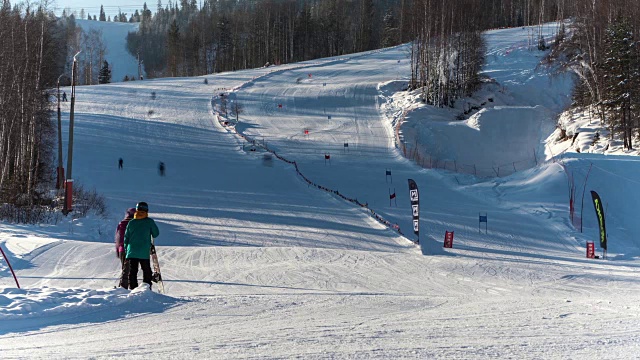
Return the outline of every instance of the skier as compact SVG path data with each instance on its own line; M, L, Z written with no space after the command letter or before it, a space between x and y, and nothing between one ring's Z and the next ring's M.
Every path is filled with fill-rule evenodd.
M118 162L118 166L121 171L123 168L123 159L121 158L119 158Z
M116 256L120 259L121 263L121 272L120 281L118 286L128 289L128 264L125 260L124 240L124 236L126 228L130 220L133 219L135 212L135 208L130 208L126 210L124 219L120 221L117 227L115 234L115 238Z
M63 92L62 99L63 102L67 102L67 97L66 92Z
M160 176L164 176L165 174L165 164L163 162L159 162L159 172Z
M150 264L150 259L151 237L156 238L159 236L159 230L154 220L148 217L148 204L145 202L139 202L136 206L136 211L133 218L127 225L124 237L124 243L129 272L129 289L135 289L138 285L137 275L138 271L138 264L142 268L143 276L143 282L148 284L151 289L152 272Z

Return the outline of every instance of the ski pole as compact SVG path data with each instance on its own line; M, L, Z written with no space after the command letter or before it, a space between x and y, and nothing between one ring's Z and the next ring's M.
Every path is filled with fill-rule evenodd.
M18 282L17 278L13 269L6 255L2 249L2 247L0 247L0 251L5 259L13 276L17 286L20 290L20 286Z

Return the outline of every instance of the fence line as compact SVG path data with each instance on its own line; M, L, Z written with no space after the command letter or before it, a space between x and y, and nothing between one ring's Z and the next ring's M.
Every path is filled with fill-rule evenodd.
M357 199L348 197L336 190L317 184L311 180L301 172L296 161L290 160L279 154L274 150L268 147L267 143L262 143L244 134L237 131L234 126L225 125L225 122L229 124L228 120L224 120L215 109L214 104L216 96L213 96L211 102L212 108L214 115L221 126L230 132L237 135L249 143L262 148L266 151L270 153L278 159L286 163L293 165L297 173L308 185L332 194L344 200L357 205L367 210L375 220L391 229L395 230L399 234L406 238L404 234L401 230L398 224L392 223L381 216L372 209L368 207L368 202L362 203Z
M408 110L403 110L402 114L396 123L395 128L394 135L396 146L402 153L407 158L415 161L418 166L429 169L440 169L459 173L470 174L478 177L487 178L502 177L511 175L521 170L532 168L542 163L546 163L549 161L542 161L537 158L535 149L532 149L532 158L497 165L490 167L479 167L475 164L463 164L453 160L441 160L430 155L420 155L428 152L426 150L420 151L421 145L416 141L415 146L411 150L400 138L400 127L405 121Z

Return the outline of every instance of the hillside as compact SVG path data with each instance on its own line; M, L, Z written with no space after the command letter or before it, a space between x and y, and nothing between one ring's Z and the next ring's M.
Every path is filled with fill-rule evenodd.
M137 31L139 24L135 23L109 22L93 21L82 19L76 19L76 24L85 31L95 29L101 31L103 36L103 41L107 50L105 57L112 69L112 82L122 82L125 76L129 77L138 75L138 63L136 58L127 51L126 39L127 33ZM143 75L145 74L143 65Z
M362 359L423 358L633 358L639 355L637 258L640 252L632 209L637 192L610 179L611 173L629 180L637 178L638 163L630 157L566 154L563 164L575 178L589 160L605 171L591 173L588 189L596 189L608 203L610 246L607 260L585 259L585 240L598 240L593 207L585 198L584 233L574 229L568 215L567 173L546 151L555 120L569 97L570 82L548 80L548 73L536 66L541 54L525 47L522 28L489 31L486 71L500 86L502 97L463 120L456 120L460 109L419 109L412 94L398 91L409 68L405 46L334 58L192 78L172 78L78 87L74 137L74 181L105 195L110 212L109 218L62 219L57 225L34 227L0 223L0 246L7 251L24 290L15 288L5 263L0 261L0 345L3 358L51 357L79 358L140 357L179 358L357 358ZM157 242L167 295L140 288L133 291L114 288L119 270L112 243L113 232L125 209L145 200L161 230ZM515 162L523 142L540 161L505 176L487 177L420 166L405 157L396 141L395 130L404 110L412 110L399 127L403 143L433 145L429 134L439 132L441 153L476 161ZM407 181L410 177L418 183L421 205L420 246L415 246ZM237 124L222 114L221 96L244 107ZM442 248L445 231L455 231L453 249ZM167 165L167 175L161 178L156 170L160 160ZM489 222L479 227L478 214L486 214ZM124 158L124 170L116 168L119 157ZM490 87L475 100L481 104ZM497 139L518 139L500 145Z

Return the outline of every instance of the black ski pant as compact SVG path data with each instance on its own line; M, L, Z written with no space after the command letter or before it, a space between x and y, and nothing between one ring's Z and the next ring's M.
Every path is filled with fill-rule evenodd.
M141 268L143 273L143 282L149 284L150 288L151 286L152 272L150 264L150 259L145 259L129 258L125 261L129 264L129 289L135 289L138 285L137 275L138 273L138 264Z
M118 256L120 256L121 266L121 274L120 279L119 286L124 288L127 289L129 288L129 263L125 257L125 253L123 252Z

